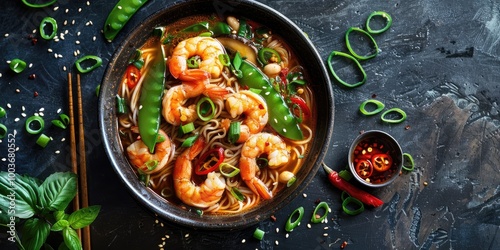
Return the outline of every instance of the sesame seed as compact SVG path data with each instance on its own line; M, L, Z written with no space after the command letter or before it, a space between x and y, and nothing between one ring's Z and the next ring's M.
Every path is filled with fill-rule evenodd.
M39 112L39 114L42 118L44 115L44 113L43 112Z
M67 70L66 66L63 66L63 71L66 71Z
M73 53L76 58L78 55L76 51L73 52Z
M285 236L285 238L289 238L289 234L288 232Z
M279 228L276 228L276 233L279 233Z
M328 233L324 233L323 236L327 237L328 235Z
M61 108L60 108L55 112L60 113L61 112Z
M266 96L270 95L270 92L266 92L264 93Z
M246 239L242 239L241 243L245 243L246 241Z
M117 6L117 8L121 10L122 8L122 6Z
M6 158L2 158L1 160L5 162L6 160Z
M77 36L80 36L81 34L81 32L79 30L77 33Z
M21 107L22 111L25 111L25 106L23 106Z
M63 142L67 139L63 138L62 137L61 142Z
M40 112L44 111L44 108L43 107L39 109Z
M80 52L77 48L76 52L77 50L77 54L80 54Z
M55 53L54 56L56 58L58 58L57 53Z
M83 10L80 8L79 7L78 12L81 12Z
M15 89L16 93L20 93L20 89L16 89L16 91Z
M279 243L277 239L275 242L276 247L278 244L279 246Z
M8 37L10 35L7 33L3 36Z
M9 64L12 62L9 60L7 60L6 63Z
M80 43L81 42L77 40L76 42L75 40L75 44L79 45Z
M73 19L71 23L73 26L75 24L75 20Z
M32 33L35 34L37 31L37 29L33 29Z
M90 6L90 1L88 1L86 2L87 6Z
M307 196L307 194L305 193L303 193L303 197L306 198Z
M189 233L188 233L183 236L186 238L190 237L189 236Z
M53 11L57 11L59 8L59 6L55 6L57 7L54 7Z
M278 123L278 121L275 117L274 119L274 122L277 123Z
M68 22L67 20L64 20L63 23L64 26L66 26Z
M15 118L14 121L17 122L20 120L19 118Z
M62 54L58 54L58 58L62 58L63 57Z
M22 117L26 117L27 116L26 113L21 113L21 114Z
M310 230L311 227L311 224L308 223L307 226Z
M50 53L54 52L53 51L53 50L49 48L47 51Z
M93 36L92 40L95 41L96 41L96 36Z
M31 62L29 65L29 68L32 68L33 64Z
M287 131L287 129L285 128L283 128L283 132L286 133Z
M65 13L68 13L69 11L69 9L67 9L66 8Z
M61 152L58 150L56 150L55 153L58 154Z
M7 103L7 107L10 109L11 108L11 104L9 103Z
M324 230L326 230L330 227L324 227Z
M65 30L64 34L68 34L70 32L67 30Z
M158 224L159 222L159 220L155 220L155 223Z

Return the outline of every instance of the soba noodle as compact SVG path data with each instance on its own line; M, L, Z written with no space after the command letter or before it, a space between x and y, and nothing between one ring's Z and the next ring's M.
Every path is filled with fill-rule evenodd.
M226 109L224 98L212 98L215 109L213 117L207 121L197 119L193 122L194 130L190 134L195 134L204 139L207 144L199 155L213 148L221 146L224 150L224 162L238 168L241 154L244 143L230 143L227 138L229 134L222 124L223 119L234 121L241 121L246 117L242 114L233 119ZM142 87L144 83L144 77L149 69L149 65L153 58L160 55L159 50L153 47L149 41L139 49L145 64L140 70L140 76L134 88L130 88L125 75L118 90L118 95L126 100L128 107L127 113L119 116L119 124L123 146L126 148L136 141L141 139L137 131L138 121L138 115L141 108L139 102ZM147 177L146 185L170 202L189 207L179 200L174 189L173 174L177 159L186 149L180 145L190 136L179 134L179 126L170 125L162 116L160 128L168 135L173 144L169 150L169 158L165 166L159 171L149 174L145 171L137 170L140 177ZM288 171L295 174L300 170L303 160L308 153L313 134L315 114L303 120L299 125L304 136L303 140L293 140L282 138L289 153L289 161L285 165L275 168L265 167L260 169L257 174L257 178L263 182L274 196L282 189L286 187L286 183L279 183L279 176L281 172ZM264 199L252 191L243 180L241 173L233 177L224 177L225 189L219 201L203 209L203 213L215 213L219 214L238 213L256 206ZM264 48L270 48L277 52L281 58L280 67L289 71L299 73L305 76L305 71L296 57L283 40L272 32L267 32L258 43L254 36L252 43ZM182 19L164 28L172 41L163 45L166 52L167 68L172 52L177 44L183 40L200 34L191 32L181 33L182 29L200 21L208 20L211 25L220 20L216 20L212 17L204 16L192 17L194 18ZM244 88L238 84L238 79L226 65L218 78L210 78L210 84L227 90L229 94L240 93ZM299 96L304 100L310 111L315 111L313 92L304 84L293 94ZM182 82L170 76L165 80L165 92ZM185 106L197 103L205 95L200 95L189 100ZM205 177L193 174L193 182L199 185ZM236 189L243 195L244 199L240 201L231 191ZM268 124L262 131L278 135ZM306 114L301 113L297 116Z

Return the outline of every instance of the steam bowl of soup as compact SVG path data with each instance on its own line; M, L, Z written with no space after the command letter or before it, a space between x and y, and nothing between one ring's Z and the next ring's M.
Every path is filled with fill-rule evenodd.
M101 132L107 153L113 168L133 196L142 204L163 218L185 226L208 229L231 229L249 226L267 218L302 192L314 177L327 151L333 128L334 103L330 80L322 59L311 42L301 29L276 10L255 1L226 1L195 0L175 3L153 14L128 33L120 33L114 40L122 42L109 64L100 88L99 113Z
M375 130L369 130L359 135L352 143L349 152L348 160L350 169L355 179L365 186L377 188L386 186L390 184L398 177L403 165L403 152L398 142L389 134L383 131Z

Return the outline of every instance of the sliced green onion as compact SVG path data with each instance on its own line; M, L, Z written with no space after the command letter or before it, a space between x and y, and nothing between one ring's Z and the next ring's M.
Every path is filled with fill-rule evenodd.
M0 139L2 139L7 135L7 131L8 131L6 126L4 124L0 123Z
M102 60L100 57L93 55L87 55L75 61L75 65L77 69L80 73L87 73L101 66L102 64ZM89 61L94 61L94 64L89 66L85 67L81 64L86 63Z
M359 60L365 60L370 59L374 57L378 54L378 46L374 38L367 32L362 29L354 27L350 27L347 31L345 35L345 39L347 48L352 55ZM374 51L372 54L364 56L358 55L353 49L350 43L349 36L353 31L358 32L364 35L369 38L374 47Z
M212 119L215 115L215 106L213 102L210 98L206 97L202 97L197 103L196 107L197 113L199 117L202 121L208 121Z
M414 170L415 165L414 160L411 154L407 153L404 153L403 156L403 164L402 169L407 170L405 171L410 171L410 172Z
M262 91L262 89L251 88L248 90L256 94L260 94Z
M393 108L386 111L381 115L381 119L383 122L395 124L403 122L407 117L406 113L401 109L399 108ZM401 117L398 119L396 119L388 118L389 114L391 114L395 113Z
M46 146L50 141L51 140L50 137L46 136L45 134L41 134L37 140L36 139L36 144L37 144L43 148L47 147Z
M29 1L27 0L22 0L23 3L27 6L33 8L41 8L49 6L57 2L57 0L52 0L46 3L36 4L27 2Z
M236 143L238 140L240 136L240 122L231 122L228 133L228 141L232 144Z
M116 97L116 101L117 113L120 114L125 114L126 112L126 103L125 99L121 97L117 94Z
M28 118L25 123L25 128L28 133L33 134L37 134L41 132L43 130L44 126L44 121L42 117L38 116L32 116Z
M323 201L318 204L314 210L313 214L311 218L311 222L314 223L321 223L327 216L329 212L329 208L330 209L327 203ZM324 214L321 216L319 216L318 211L319 213L320 209L322 209L324 210Z
M165 188L163 188L160 193L162 197L167 198L172 197L174 194L173 190L171 189L173 188L167 187Z
M144 185L144 186L148 187L150 182L150 176L151 175L147 174L140 169L137 169L137 170L139 177L139 181L143 183Z
M259 168L264 168L268 166L269 164L269 160L267 158L263 157L260 157L256 159L257 164Z
M341 178L347 181L350 181L353 176L351 172L347 170L340 170L342 171L338 171L340 172L338 173Z
M258 228L256 228L253 234L253 237L259 240L263 240L263 238L265 234L266 233L262 230Z
M183 125L180 126L180 129L183 135L191 132L195 130L195 127L193 122L190 122L190 123Z
M0 118L4 117L6 114L6 110L2 107L0 107Z
M243 201L245 198L245 196L240 192L238 188L234 187L233 186L230 190L230 192L233 196L234 197L239 201Z
M12 60L11 61L9 64L10 69L16 73L20 73L23 72L26 67L26 62L20 59L17 58Z
M60 114L59 117L60 119L66 126L70 124L70 118L65 114Z
M51 40L52 39L56 36L58 29L57 21L54 18L50 17L47 17L43 18L40 24L39 29L40 35L43 39L47 40ZM52 30L50 34L47 34L45 31L45 27L48 25L46 24L50 24Z
M188 59L187 58L186 64L187 62L187 67L190 69L195 69L199 68L199 64L200 58L199 56L194 56L192 57Z
M158 166L159 162L158 160L150 160L145 163L145 164L148 170L151 171L153 170Z
M345 191L342 191L341 196L341 200L343 201L347 198L351 196Z
M293 231L300 223L304 214L304 208L301 206L294 210L292 214L289 217L286 223L285 228L286 231L289 232ZM296 218L293 222L292 219L296 217Z
M198 137L198 135L193 136L189 137L182 142L181 147L191 147L194 143Z
M210 31L208 31L206 32L201 33L197 36L204 37L212 37L213 33Z
M222 64L222 65L227 67L231 65L229 56L226 54L220 54L218 58L219 60Z
M347 197L342 203L342 208L345 213L349 215L357 215L364 211L364 206L362 202L355 198L351 197ZM358 208L353 210L349 207L353 205L358 207Z
M219 166L219 170L222 175L230 178L235 176L240 173L240 169L230 164L226 163L221 163Z
M204 213L203 210L200 209L196 209L197 216L198 214L201 218L202 217Z
M377 114L378 113L382 111L385 107L385 105L381 102L377 100L373 99L370 99L365 101L360 105L359 109L361 113L368 116ZM374 105L377 107L369 112L366 108L367 105Z
M232 66L233 66L235 71L239 71L242 63L242 59L243 60L239 52L236 52L236 53L233 59ZM240 72L241 74L241 71Z
M371 34L379 34L384 32L387 30L388 30L392 23L392 17L387 13L383 11L373 11L369 16L366 21L366 27L367 31ZM379 29L372 29L370 25L371 20L375 17L381 17L385 19L385 26Z
M55 119L57 120L52 120L51 123L55 126L62 129L66 129L66 125L60 120Z
M97 97L99 97L100 89L101 85L100 84L96 86L98 87L95 88L95 93Z
M357 59L349 54L337 51L332 51L329 56L327 60L327 61L330 71L336 80L343 85L350 88L358 87L366 82L367 77L366 73L361 65ZM360 72L362 76L362 80L356 83L348 83L340 78L336 73L334 69L332 64L332 60L334 56L338 56L343 57L349 59L355 63Z
M289 187L293 185L296 181L297 179L295 175L293 177L288 180L286 186Z

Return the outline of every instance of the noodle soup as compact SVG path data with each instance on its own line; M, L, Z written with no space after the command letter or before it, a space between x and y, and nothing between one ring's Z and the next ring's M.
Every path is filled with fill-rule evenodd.
M307 72L288 45L275 32L251 20L230 16L220 19L215 16L201 15L182 19L168 26L155 28L152 37L133 54L119 87L117 95L120 138L127 158L136 171L139 179L168 202L207 213L218 214L238 213L251 208L266 200L271 200L283 189L294 184L295 176L304 162L311 146L316 117L313 93L308 84Z

